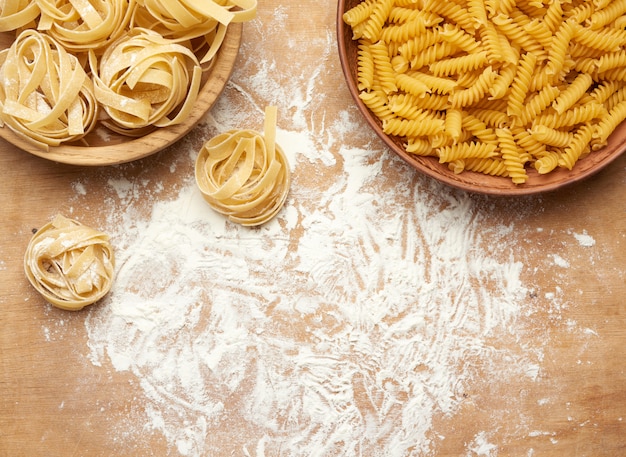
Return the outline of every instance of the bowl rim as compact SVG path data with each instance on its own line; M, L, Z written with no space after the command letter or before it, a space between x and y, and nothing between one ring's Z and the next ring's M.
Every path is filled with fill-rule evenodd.
M620 157L626 150L626 122L622 122L609 138L607 146L591 153L597 157L591 166L582 169L579 162L572 170L562 169L555 170L545 175L540 175L533 169L529 170L529 182L521 185L515 185L507 178L488 175L468 170L458 174L448 171L444 173L444 169L435 157L419 156L411 154L401 147L382 131L381 123L371 112L359 97L359 90L351 70L346 39L351 29L343 20L348 0L338 0L336 16L336 34L340 63L346 84L353 100L368 124L388 148L418 172L454 188L473 193L497 196L518 196L539 194L559 190L587 179L596 174ZM495 187L486 186L479 181L499 184Z
M0 127L0 138L27 153L58 163L83 166L108 166L136 161L154 154L174 144L193 129L197 124L212 107L223 91L234 69L241 43L243 31L243 23L233 23L228 26L224 39L211 64L204 72L202 85L194 106L188 117L179 124L161 128L157 128L142 136L125 140L121 135L106 131L113 137L122 137L123 141L112 144L106 144L106 140L102 140L103 144L95 146L81 146L73 144L62 144L58 146L52 146L47 150L40 148L12 130L8 126ZM90 135L98 135L93 131Z

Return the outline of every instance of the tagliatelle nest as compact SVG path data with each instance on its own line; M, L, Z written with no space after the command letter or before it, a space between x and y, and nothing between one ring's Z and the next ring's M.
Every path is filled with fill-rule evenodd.
M79 310L98 301L108 293L113 283L115 262L113 250L108 235L63 216L58 215L50 222L37 231L30 241L24 257L24 266L26 275L31 284L48 302L59 308L69 310Z
M157 33L146 29L135 29L110 45L97 63L94 54L90 55L96 98L110 117L106 122L106 126L117 132L132 135L134 130L139 132L148 127L165 127L179 123L188 115L197 97L201 82L202 70L196 56L189 48L165 39Z
M252 130L245 129L228 131L211 139L204 144L196 160L195 169L196 182L206 201L216 211L227 216L229 220L245 226L261 225L276 216L284 204L290 187L290 170L285 154L275 141L276 121L276 107L267 107L266 112L264 135Z

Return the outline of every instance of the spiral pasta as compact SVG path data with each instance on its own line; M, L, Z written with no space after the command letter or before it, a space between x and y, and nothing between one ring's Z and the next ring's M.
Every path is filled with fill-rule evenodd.
M626 117L626 38L625 23L626 1L540 0L456 0L452 1L426 0L396 3L389 8L389 0L365 0L344 13L344 19L361 45L366 41L389 61L360 60L356 65L371 64L375 67L358 69L359 74L374 74L374 84L359 86L361 101L379 118L383 132L403 140L407 152L436 157L448 164L455 173L471 170L509 178L516 185L523 185L529 178L528 169L542 174L557 169L571 170L585 155L606 145L609 136ZM487 150L494 150L494 157L468 158L451 152ZM392 86L389 66L395 73Z
M69 310L79 310L98 301L108 293L114 281L115 257L108 235L58 214L53 220L39 229L30 240L24 256L24 267L26 276L31 284L48 302L59 308Z
M98 108L92 83L77 58L69 53L54 39L33 29L27 29L21 32L9 48L0 52L0 121L20 136L43 149L82 138L96 125Z
M290 170L285 154L275 141L277 107L268 107L265 112L264 134L250 130L232 130L216 136L204 144L196 160L195 169L196 182L205 200L216 211L227 216L229 220L245 226L261 225L276 216L286 201L290 184Z

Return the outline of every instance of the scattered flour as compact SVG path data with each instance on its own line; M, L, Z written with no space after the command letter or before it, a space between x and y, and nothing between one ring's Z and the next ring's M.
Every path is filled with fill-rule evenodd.
M487 457L493 457L497 456L497 452L498 448L497 445L493 444L488 441L488 437L486 432L482 432L476 435L472 443L470 443L468 453L465 455L468 457L480 456Z
M344 151L343 171L325 193L295 187L279 218L254 231L229 224L209 209L189 179L173 199L155 202L149 218L140 218L129 209L107 215L119 265L115 286L102 305L91 309L86 323L93 364L111 363L117 371L131 371L138 379L150 404L145 426L157 428L182 455L205 455L217 450L208 447L206 437L224 416L233 416L264 432L253 446L272 456L279 448L288 455L372 455L373 450L399 456L411 449L429 453L431 420L436 411L453 415L462 397L459 388L469 375L462 367L465 356L486 357L494 350L487 339L512 330L525 290L519 279L522 265L516 261L500 262L476 247L482 217L471 210L468 198L445 197L445 209L418 197L411 208L397 203L395 195L406 191L406 182L388 186L373 186L384 181L364 151ZM511 353L509 372L534 379L539 368L523 353ZM140 191L128 182L109 182L116 196L132 194L141 202ZM298 151L297 133L282 134L283 148ZM417 180L412 190L416 195L428 190Z
M345 89L319 87L319 74L340 71L333 56L335 45L330 23L311 44L325 57L298 65L277 61L262 25L249 25L238 66L226 90L198 130L205 136L233 128L258 126L266 104L279 106L278 142L287 153L293 172L292 192L278 217L260 228L248 229L229 223L209 209L196 188L191 171L196 150L183 141L179 148L187 148L168 169L179 176L177 189L165 191L163 184L144 179L110 178L106 184L105 227L115 245L118 270L115 285L103 302L87 311L86 325L90 362L134 375L144 394L145 411L136 420L137 433L159 432L176 455L317 456L432 455L439 439L432 429L436 414L453 416L461 405L474 372L467 360L484 363L502 383L522 377L534 382L540 373L541 348L496 344L499 338L520 342L522 308L529 292L520 279L524 265L509 254L517 243L509 225L483 230L489 211L480 211L469 195L448 190L402 166L386 170L391 158L347 101ZM467 446L467 455L497 456L497 446L482 432ZM327 97L331 96L348 104L331 115ZM75 184L77 199L92 191L87 182ZM591 236L575 234L581 246L594 245ZM554 263L566 269L567 262L555 254ZM280 15L290 14L296 6L279 8ZM122 434L132 440L133 429ZM277 28L283 21L270 21ZM498 252L484 247L499 246Z
M551 254L552 259L553 257L554 263L555 265L562 268L569 268L570 264L567 260L558 254Z
M595 239L592 236L588 235L586 231L583 231L583 233L574 233L574 235L575 239L579 242L580 246L587 247L591 247L595 245L596 243Z

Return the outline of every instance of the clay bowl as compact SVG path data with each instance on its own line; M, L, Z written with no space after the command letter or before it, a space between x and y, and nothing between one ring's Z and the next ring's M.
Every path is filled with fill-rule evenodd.
M609 138L607 146L584 157L570 170L560 168L546 174L539 174L532 168L527 170L529 178L524 185L514 185L509 178L491 176L480 173L467 171L457 174L447 168L447 164L440 164L437 158L417 156L406 152L400 138L389 136L383 132L381 122L375 117L358 97L359 93L357 86L357 41L352 40L352 29L343 22L342 16L344 12L360 3L360 0L338 0L336 23L339 57L347 85L351 95L368 124L390 149L416 170L452 187L475 193L504 196L536 194L556 190L588 178L610 164L626 150L626 123L622 123Z
M204 72L201 89L195 104L188 118L181 124L154 130L144 136L133 138L115 133L99 125L86 137L89 147L76 144L64 144L51 148L47 151L40 149L14 133L8 127L0 128L0 137L17 147L27 152L52 161L74 165L95 166L111 165L129 162L149 156L171 145L189 132L211 108L223 90L233 70L240 46L242 34L242 24L238 23L229 25L223 44L218 51L210 68ZM7 33L0 33L0 50L10 46L14 35Z

